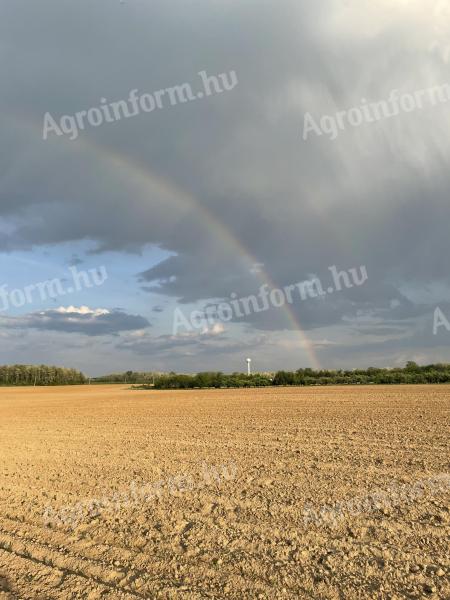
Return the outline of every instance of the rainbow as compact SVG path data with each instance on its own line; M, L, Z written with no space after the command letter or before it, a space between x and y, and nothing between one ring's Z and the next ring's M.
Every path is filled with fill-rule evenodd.
M173 182L151 171L147 166L116 151L102 146L90 140L85 133L73 142L64 137L50 139L44 143L57 143L63 141L74 151L86 150L94 155L94 159L99 160L104 164L113 177L123 179L127 185L139 186L148 196L158 194L172 204L172 206L194 211L196 215L213 234L222 241L224 245L240 259L245 262L248 269L259 262L246 246L233 233L228 227L214 215L210 209L202 204L191 194ZM280 308L285 316L286 324L298 334L299 348L304 350L310 362L310 366L316 369L321 368L314 346L306 334L299 320L287 302ZM14 121L22 128L29 126L34 132L39 131L39 136L42 136L42 126L37 124L27 116L14 116ZM260 269L257 275L262 284L266 284L271 288L277 287L266 269Z

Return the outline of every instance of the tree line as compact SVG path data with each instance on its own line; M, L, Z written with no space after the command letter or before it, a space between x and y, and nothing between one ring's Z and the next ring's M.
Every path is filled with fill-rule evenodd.
M339 385L398 384L429 384L450 383L450 364L435 364L420 366L410 360L404 368L380 368L370 367L366 369L342 370L324 370L300 369L294 372L280 371L275 374L272 385L305 385Z
M86 377L79 371L75 369L42 365L38 366L32 365L8 365L6 366L0 366L0 386L41 386L64 385L77 385L86 383Z
M221 372L203 372L193 375L171 373L163 375L155 379L154 388L159 389L182 389L205 388L230 388L253 387L262 387L272 385L272 380L270 376L262 374L258 374L248 375L236 372L231 374L225 374ZM147 388L150 386L141 386Z
M294 371L279 371L273 374L254 374L249 376L242 373L225 374L221 372L205 372L194 375L171 373L157 377L152 385L143 385L142 388L171 389L216 388L260 387L273 386L303 386L391 384L429 384L450 383L450 364L436 364L420 366L410 360L404 368L375 368L347 370L316 370L309 368L305 368Z
M156 378L162 375L160 372L137 372L129 370L129 371L113 373L91 379L91 383L97 383L101 384L110 383L124 384L128 383L135 384L153 384Z
M0 366L0 386L40 386L63 385L80 385L88 383L109 383L132 384L143 389L183 389L206 388L234 388L280 386L303 386L389 384L431 384L450 383L450 364L434 364L421 366L411 361L403 368L375 368L347 370L316 370L309 368L304 368L293 371L279 371L275 373L257 373L250 375L237 372L230 374L219 372L204 372L193 375L187 374L125 371L91 379L86 378L80 370L42 365L16 365Z

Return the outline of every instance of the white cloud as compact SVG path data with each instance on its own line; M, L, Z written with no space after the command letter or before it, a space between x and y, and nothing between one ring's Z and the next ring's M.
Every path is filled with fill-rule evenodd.
M87 306L82 306L78 308L74 306L64 307L61 306L54 311L63 314L72 314L89 315L98 316L103 315L110 314L109 310L102 308L95 309L91 309ZM43 312L39 314L44 314Z

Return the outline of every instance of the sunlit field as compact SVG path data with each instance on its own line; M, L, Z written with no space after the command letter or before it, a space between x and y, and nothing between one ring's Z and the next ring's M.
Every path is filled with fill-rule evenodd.
M0 561L1 599L134 598L314 598L325 599L450 597L448 537L449 533L448 422L450 391L448 386L289 388L248 390L134 391L125 386L86 386L57 388L4 388L0 390L1 463Z

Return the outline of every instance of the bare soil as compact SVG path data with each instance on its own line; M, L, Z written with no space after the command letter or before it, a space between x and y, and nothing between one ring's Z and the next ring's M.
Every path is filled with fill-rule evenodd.
M417 490L417 484L449 473L449 428L450 386L296 388L173 392L133 391L124 386L87 386L66 388L0 388L0 599L130 599L137 598L192 599L215 598L250 599L385 599L450 598L450 502L449 487L424 484L422 492L371 505L351 502L375 491L392 490L392 484ZM131 490L151 489L159 481L159 494L133 495L133 502L118 502L81 516L78 522L45 523L44 512L49 505L56 510ZM305 519L305 506L318 510L335 502L347 507L335 521ZM177 490L170 482L182 475L191 485ZM219 474L223 465L228 465L228 477L214 478L214 467Z

